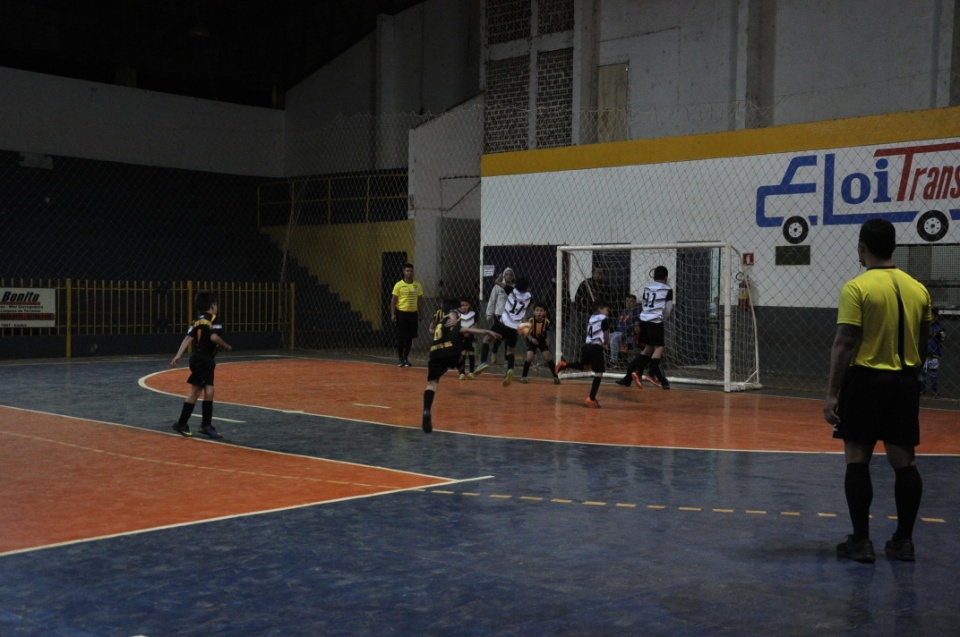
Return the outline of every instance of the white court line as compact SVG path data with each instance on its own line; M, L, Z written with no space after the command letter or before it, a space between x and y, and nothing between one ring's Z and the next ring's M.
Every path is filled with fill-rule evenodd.
M215 420L240 424L244 424L246 421L214 416L212 419ZM190 416L196 418L202 418L202 414L197 414L195 413Z
M367 407L369 407L388 410L392 407L381 405L361 403L352 403L356 406Z
M371 494L367 494L313 502L266 510L249 512L194 521L161 526L120 533L99 536L4 552L0 552L1 557L67 546L122 537L132 536L159 531L227 520L236 519L305 508L319 505L323 505L413 491L419 491L457 484L491 479L496 476L489 475L457 480L450 480L435 484L395 489Z

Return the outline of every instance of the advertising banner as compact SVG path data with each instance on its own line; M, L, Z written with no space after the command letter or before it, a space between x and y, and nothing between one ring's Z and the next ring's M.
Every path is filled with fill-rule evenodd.
M56 288L24 288L0 287L0 328L38 328L55 327L57 314L56 306L57 294Z

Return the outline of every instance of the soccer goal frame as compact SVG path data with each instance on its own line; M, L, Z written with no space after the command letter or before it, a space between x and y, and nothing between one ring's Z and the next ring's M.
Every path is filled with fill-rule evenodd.
M586 305L575 298L580 283L592 276L596 267L606 268L613 262L620 275L617 287L624 295L617 295L606 289L611 305L610 313L611 333L615 331L621 303L628 292L639 296L645 285L652 280L652 269L658 265L665 265L670 273L669 280L674 289L674 313L665 323L666 341L663 368L671 383L720 386L726 392L760 389L759 368L759 348L755 312L751 303L737 303L741 286L745 288L749 299L749 275L740 270L741 255L731 244L722 242L691 242L667 244L615 244L558 246L556 254L556 303L554 308L555 334L554 345L556 360L578 358L583 343L585 323L579 326ZM621 354L620 370L607 368L604 377L619 377L624 374L626 361L634 354ZM566 378L593 376L593 372L568 372L562 375ZM699 295L683 288L687 282L700 291Z

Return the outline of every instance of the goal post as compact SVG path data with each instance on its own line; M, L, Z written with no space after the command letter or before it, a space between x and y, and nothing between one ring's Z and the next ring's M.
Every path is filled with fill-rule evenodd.
M754 308L749 302L737 303L740 285L749 289L749 278L740 268L740 252L726 242L691 242L687 243L644 245L615 244L557 247L556 259L555 350L557 361L562 356L569 361L579 358L591 305L599 299L609 304L611 333L622 332L617 341L617 352L608 352L606 377L621 377L642 344L642 335L618 328L618 317L626 310L629 295L636 295L639 306L643 289L653 278L653 268L664 265L669 271L668 281L674 291L673 311L665 322L665 345L661 368L670 382L720 386L727 392L761 388L759 377L759 352ZM589 376L593 373L569 371L562 375L567 378Z

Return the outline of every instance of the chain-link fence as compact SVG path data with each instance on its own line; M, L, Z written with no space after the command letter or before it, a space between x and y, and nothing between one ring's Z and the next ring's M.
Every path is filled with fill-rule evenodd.
M489 113L476 100L442 115L343 118L322 129L305 132L289 145L289 179L264 178L0 151L0 276L6 280L90 280L151 282L157 290L179 281L293 284L294 293L279 296L277 344L388 361L396 359L388 298L405 262L414 262L428 308L413 359L426 360L426 322L442 297L471 297L483 322L494 277L507 266L529 278L535 296L556 304L557 245L727 243L750 261L733 264L750 294L729 290L754 311L762 385L817 390L823 388L840 286L860 271L856 258L856 230L863 218L882 214L896 223L899 239L898 264L929 286L948 334L938 382L941 396L960 397L960 382L949 342L960 304L960 136L956 109L890 116L867 124L860 120L492 154L484 132ZM650 121L646 113L594 112L571 118L575 141L590 142L601 121L605 130L631 131ZM593 265L605 265L610 257L598 251L561 286L560 307L569 302ZM700 114L708 131L735 126L736 110ZM617 297L640 293L647 278L637 275L618 281ZM179 333L188 316L151 316L148 323ZM4 340L30 338L31 328L0 326ZM674 280L678 300L691 290ZM517 122L537 121L531 114L519 112ZM703 296L716 306L715 289ZM231 308L221 307L228 325Z

